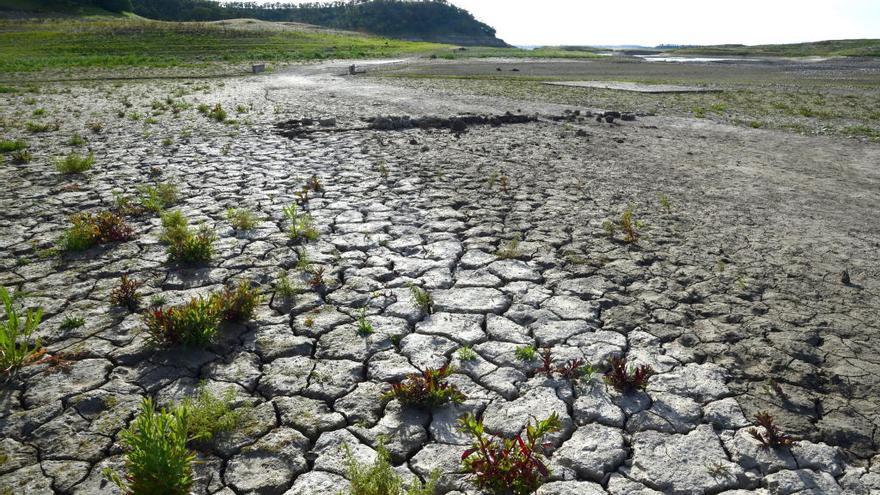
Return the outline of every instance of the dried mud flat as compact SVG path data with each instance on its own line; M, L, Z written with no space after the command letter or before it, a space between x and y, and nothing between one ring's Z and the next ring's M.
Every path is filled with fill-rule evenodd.
M67 366L30 365L2 389L0 486L14 493L118 493L102 476L102 468L122 463L117 433L133 418L144 395L167 405L192 394L200 382L253 405L245 424L205 449L196 468L197 493L316 494L346 490L343 444L367 462L382 438L402 471L422 477L440 469L440 493L477 493L458 463L469 441L454 429L456 418L468 411L481 413L489 431L512 435L530 419L558 412L564 428L551 439L552 480L538 494L759 493L876 493L880 488L880 357L880 146L855 140L738 128L695 119L658 116L611 124L591 120L471 127L457 135L447 129L310 133L306 139L278 136L274 124L292 119L336 118L336 127L363 127L365 119L384 115L543 114L597 109L395 86L394 81L338 77L342 63L307 66L271 76L211 81L43 84L39 94L2 95L5 121L32 119L32 97L61 130L40 134L7 128L8 137L28 140L34 161L0 166L2 284L26 292L25 304L44 308L40 334L50 353L67 352ZM112 207L115 194L159 181L178 184L182 212L217 231L217 258L204 268L186 269L167 263L158 217L133 218L136 239L73 256L41 257L61 236L72 213ZM244 279L260 285L269 296L252 322L223 326L221 338L207 349L153 349L146 340L142 315L111 306L108 295L122 274L145 281L144 298L160 295L171 305ZM644 392L622 395L597 379L577 385L535 374L539 361L518 361L514 350L521 346L551 347L557 361L580 358L601 368L615 354L657 370ZM287 235L283 209L313 174L325 187L307 202L321 236L304 247L311 264L325 267L326 290L305 292L286 301L272 290L279 271L296 278L299 252ZM422 412L380 398L388 384L420 369L448 364L458 369L450 380L468 396L464 404ZM747 433L760 410L772 414L781 428L799 439L791 448L765 449ZM190 103L222 104L240 124L216 123L192 109L152 114L151 104L175 93ZM604 220L617 219L630 204L642 224L639 243L628 244L604 231ZM98 161L83 177L61 176L53 159L88 147ZM249 207L262 218L255 230L236 234L224 218L228 207ZM424 314L410 301L410 283L426 288L435 302L434 314ZM359 337L354 323L362 306L377 332ZM83 317L83 327L61 328L66 317ZM74 132L89 140L82 148L67 144ZM516 238L521 240L510 257L496 256ZM472 347L477 359L462 361L457 350ZM102 133L88 131L88 122L103 122Z

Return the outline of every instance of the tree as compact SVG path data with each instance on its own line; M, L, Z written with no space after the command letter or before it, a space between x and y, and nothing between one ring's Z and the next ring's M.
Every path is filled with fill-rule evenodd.
M96 0L95 4L99 7L112 12L129 12L133 11L133 8L131 0Z

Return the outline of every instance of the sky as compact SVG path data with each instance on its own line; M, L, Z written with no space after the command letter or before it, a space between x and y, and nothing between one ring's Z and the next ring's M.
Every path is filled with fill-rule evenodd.
M449 0L454 4L471 12L477 19L494 27L498 37L513 45L614 45L713 44L736 43L749 44L786 43L832 39L880 38L880 0L740 0L724 2L709 0ZM253 0L259 4L268 0Z

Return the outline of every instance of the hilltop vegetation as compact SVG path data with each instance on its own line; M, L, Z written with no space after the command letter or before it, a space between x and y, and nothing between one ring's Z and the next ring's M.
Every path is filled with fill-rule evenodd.
M862 39L852 40L832 40L813 42L790 44L756 45L752 46L742 45L723 45L690 47L670 50L674 53L684 55L751 56L803 57L808 56L833 56L876 57L880 56L880 40Z
M220 63L244 65L251 62L279 62L344 58L367 58L426 52L446 48L442 45L395 40L353 33L333 32L306 27L247 20L212 23L150 21L124 18L96 20L46 19L35 21L0 21L0 73L27 72L50 69L136 67L199 67Z

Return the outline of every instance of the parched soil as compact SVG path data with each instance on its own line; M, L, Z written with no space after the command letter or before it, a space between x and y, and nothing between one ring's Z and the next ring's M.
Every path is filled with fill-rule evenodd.
M559 413L563 429L550 437L551 481L538 494L719 493L738 489L760 493L873 493L880 489L880 281L880 144L838 136L809 136L660 113L645 117L636 104L619 108L559 103L555 98L515 97L509 92L451 90L427 80L340 76L349 64L342 62L299 67L280 74L216 81L43 84L38 93L0 94L4 138L29 141L33 161L0 165L2 284L24 292L23 304L45 311L39 333L49 354L65 359L27 366L3 385L0 401L0 485L15 493L120 493L101 473L124 462L118 434L134 417L144 396L168 405L192 396L201 385L217 393L233 389L236 404L248 405L242 425L198 450L196 493L315 494L346 490L344 445L366 463L382 441L401 471L424 479L439 470L439 493L478 493L458 463L470 441L454 428L458 416L475 411L491 433L514 435L531 419ZM217 255L206 267L186 268L168 262L156 215L131 217L136 239L75 254L52 253L72 213L114 208L114 197L157 182L177 184L189 223L215 229ZM225 325L208 349L155 348L145 336L143 315L150 300L170 306L244 279L267 294L252 322ZM449 380L468 397L463 404L422 411L381 398L390 384L416 371L450 364L457 370ZM445 128L370 129L366 121L385 116L574 115L578 118L468 127L461 133ZM298 245L289 238L283 211L314 175L324 186L304 204L321 234L317 240ZM579 358L597 368L594 377L576 382L535 373L541 362L516 358L518 347L550 348L556 364ZM644 391L620 394L601 378L615 355L655 370ZM789 448L765 449L750 433L756 414L764 410L797 441ZM142 310L133 313L110 304L110 293L123 274L144 281ZM56 172L55 158L92 151L98 163L81 177ZM336 125L293 139L278 134L277 122L332 119ZM250 208L261 219L254 230L236 233L226 220L226 208ZM627 242L619 229L608 230L629 208L636 222L638 242ZM586 115L608 109L641 113L636 121L607 123ZM316 291L307 286L304 260L324 269L325 285ZM425 288L433 300L432 315L414 306L409 285ZM305 289L287 299L273 289L281 272ZM194 107L220 103L234 123L213 121ZM59 122L58 131L28 133L26 122ZM356 325L362 307L376 332L363 337ZM75 328L61 323L77 316L85 323ZM461 348L473 349L476 358L463 361ZM76 132L88 143L70 145Z

